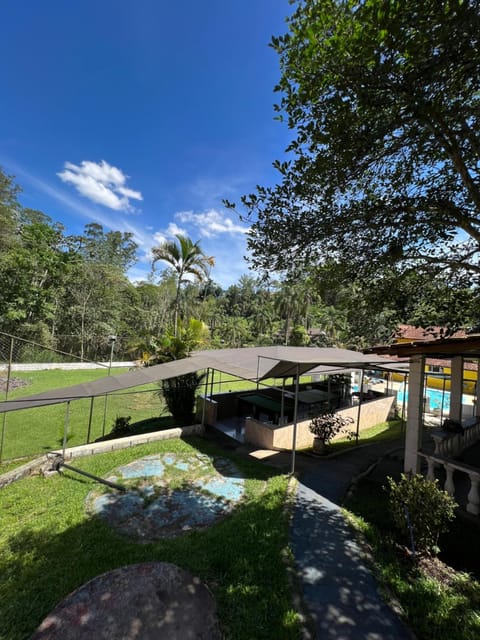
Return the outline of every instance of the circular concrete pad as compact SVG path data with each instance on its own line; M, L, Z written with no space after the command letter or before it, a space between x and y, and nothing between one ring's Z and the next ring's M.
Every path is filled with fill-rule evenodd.
M127 492L114 491L99 485L87 495L86 506L88 512L99 516L120 534L142 543L152 542L161 538L178 536L193 529L198 530L212 525L227 515L244 496L245 481L237 467L230 461L220 457L211 457L201 454L186 456L171 453L149 455L115 469L107 479L127 487Z
M142 563L123 567L98 576L72 593L51 612L32 636L31 640L216 640L221 638L215 613L215 603L207 587L189 573L170 563Z

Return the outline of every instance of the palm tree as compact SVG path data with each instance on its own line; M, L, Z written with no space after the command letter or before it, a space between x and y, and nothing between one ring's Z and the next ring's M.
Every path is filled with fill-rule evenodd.
M178 316L181 290L182 284L189 281L189 276L192 276L200 283L209 278L211 268L214 264L214 258L205 254L201 248L198 241L194 243L191 239L181 234L175 234L176 240L163 242L161 245L152 248L153 259L152 266L158 261L162 261L168 263L173 269L176 275L177 280L176 289L176 295L174 305L174 335L177 335Z

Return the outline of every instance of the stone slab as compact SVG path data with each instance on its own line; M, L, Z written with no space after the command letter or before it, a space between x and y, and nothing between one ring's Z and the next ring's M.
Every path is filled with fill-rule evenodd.
M45 619L30 640L221 640L213 597L207 587L198 579L174 564L153 562L126 566L103 574L90 581L65 598Z

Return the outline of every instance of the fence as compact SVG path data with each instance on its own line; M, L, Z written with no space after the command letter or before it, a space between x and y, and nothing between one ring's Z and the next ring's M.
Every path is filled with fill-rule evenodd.
M156 418L161 425L160 416L165 406L158 394L158 385L148 385L131 391L94 398L87 398L72 402L11 412L0 415L0 462L14 458L37 455L58 447L62 440L66 419L68 422L68 444L72 446L88 443L110 432L117 416L134 416L134 422ZM110 346L110 360L106 362L87 361L75 355L57 350L22 338L0 332L0 399L11 400L41 392L90 381L109 374L112 367L116 344ZM127 371L131 363L122 363L122 368L115 371Z

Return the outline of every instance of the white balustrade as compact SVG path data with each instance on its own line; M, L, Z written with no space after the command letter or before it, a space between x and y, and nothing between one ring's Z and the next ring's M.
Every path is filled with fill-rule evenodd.
M480 439L480 418L474 417L463 422L463 433L452 433L438 429L432 430L431 436L435 444L434 456L448 458L458 456L466 449Z
M479 489L480 479L480 470L465 464L451 460L447 460L443 458L420 453L427 463L427 470L426 479L431 480L435 480L435 469L439 467L443 467L446 475L445 483L443 489L455 498L455 481L454 472L456 471L468 475L470 482L470 489L467 496L466 511L474 515L480 515L480 493Z
M471 487L467 497L468 502L466 508L468 512L474 515L479 515L480 511L480 501L479 488L480 474L469 474L471 483Z

